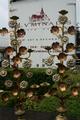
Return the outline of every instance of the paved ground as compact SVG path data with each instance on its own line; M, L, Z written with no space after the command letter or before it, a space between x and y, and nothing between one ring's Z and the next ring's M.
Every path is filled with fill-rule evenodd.
M56 114L52 113L41 112L27 111L26 112L25 116L26 120L55 120L55 118ZM17 120L16 116L14 115L14 111L12 109L2 108L0 110L0 120ZM69 117L68 120L80 120L80 119L72 118Z

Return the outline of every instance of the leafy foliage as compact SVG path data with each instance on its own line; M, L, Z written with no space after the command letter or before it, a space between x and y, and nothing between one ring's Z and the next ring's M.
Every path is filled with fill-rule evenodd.
M46 69L31 68L29 69L23 68L25 69L21 69L19 70L24 72L23 73L21 77L21 80L25 80L28 81L30 87L33 84L38 84L38 85L43 82L49 82L50 84L51 85L47 88L50 89L52 85L53 87L53 85L56 86L56 85L52 80L52 76L50 76L46 75ZM39 101L39 102L32 101L28 99L26 100L25 107L28 110L40 111L55 112L57 107L59 107L59 102L58 98L55 97L55 96L51 96L53 97L45 98L44 99ZM68 114L74 117L75 116L80 116L80 99L78 97L74 98L75 97L70 97L66 102L65 104L68 110L67 114ZM11 88L6 88L4 84L5 80L8 79L12 80L14 83L15 85L15 81L12 75L12 70L10 69L8 69L8 75L5 77L1 77L0 75L0 89L1 89L5 90L10 91L10 89L13 89ZM74 85L77 84L78 81L79 83L80 79L80 75L79 73L75 74L73 73L75 72L73 72L69 70L69 71L66 72L64 77L64 81L67 82L67 79L72 79L70 80L74 81ZM16 101L16 96L14 99L11 95L10 98L8 102L4 104L1 99L0 102L0 106L7 106L11 107L15 105ZM25 74L26 73L29 71L33 73L33 76L30 78L26 77ZM40 89L39 89L38 93L41 95L42 94L45 92L45 88L44 90ZM53 74L57 73L56 72L56 70L53 70ZM69 78L68 76L69 74ZM69 90L68 92L70 92Z

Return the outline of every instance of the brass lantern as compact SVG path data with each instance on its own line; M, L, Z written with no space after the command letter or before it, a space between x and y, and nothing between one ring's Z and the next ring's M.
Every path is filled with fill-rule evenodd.
M19 56L14 56L13 59L14 64L18 64L17 65L21 63L22 60L21 59Z
M5 51L6 55L10 55L9 56L13 54L14 50L11 46L10 46L6 48Z
M16 70L13 71L13 77L17 79L18 78L21 76L21 72L20 71L16 69Z
M58 58L62 64L67 58L67 55L64 53L60 53L58 56Z
M79 88L75 87L72 89L72 95L74 96L78 96L79 92L78 93L78 89Z
M19 49L20 56L21 55L25 55L27 52L27 48L23 46L22 45Z
M67 86L64 82L60 82L58 86L58 87L61 92L65 92L67 90Z
M9 96L6 92L5 94L2 94L1 99L2 97L2 101L7 102L9 100Z
M50 32L51 30L51 34L52 33L55 35L59 33L59 27L57 26L52 26Z
M56 120L67 120L67 118L65 116L61 115L57 115L56 118Z

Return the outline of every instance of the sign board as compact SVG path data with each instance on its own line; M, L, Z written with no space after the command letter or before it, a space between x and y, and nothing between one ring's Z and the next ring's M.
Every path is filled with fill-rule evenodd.
M73 25L74 27L76 24L76 9L75 5L76 1L74 0L55 0L57 1L51 0L24 0L22 1L16 0L16 2L11 2L10 7L10 16L14 16L15 15L19 17L20 19L20 21L21 27L25 29L26 33L26 35L23 42L22 41L22 46L26 46L26 47L34 50L34 51L31 56L32 62L32 67L47 67L43 61L49 57L48 53L44 48L47 46L52 46L50 45L54 42L60 42L57 36L53 35L50 31L50 30L52 26L57 24L59 15L59 11L64 9L68 11L68 15L67 13L68 19L67 26ZM75 36L68 36L69 38L69 42L75 43ZM58 60L57 61L57 57L55 57L53 66L57 66L55 64ZM59 52L54 52L55 55L59 54L57 53Z

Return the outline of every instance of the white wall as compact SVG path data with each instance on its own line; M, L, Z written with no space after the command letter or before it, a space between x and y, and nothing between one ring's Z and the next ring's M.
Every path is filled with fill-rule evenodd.
M80 27L80 0L76 0L76 22L79 27Z
M2 29L4 27L8 28L8 26L9 14L8 15L9 11L8 4L8 0L0 0L0 29ZM4 47L9 45L10 40L9 35L3 36L2 37L0 33L0 47Z
M0 0L0 28L3 27L8 27L8 16L9 18L8 13L8 0Z

